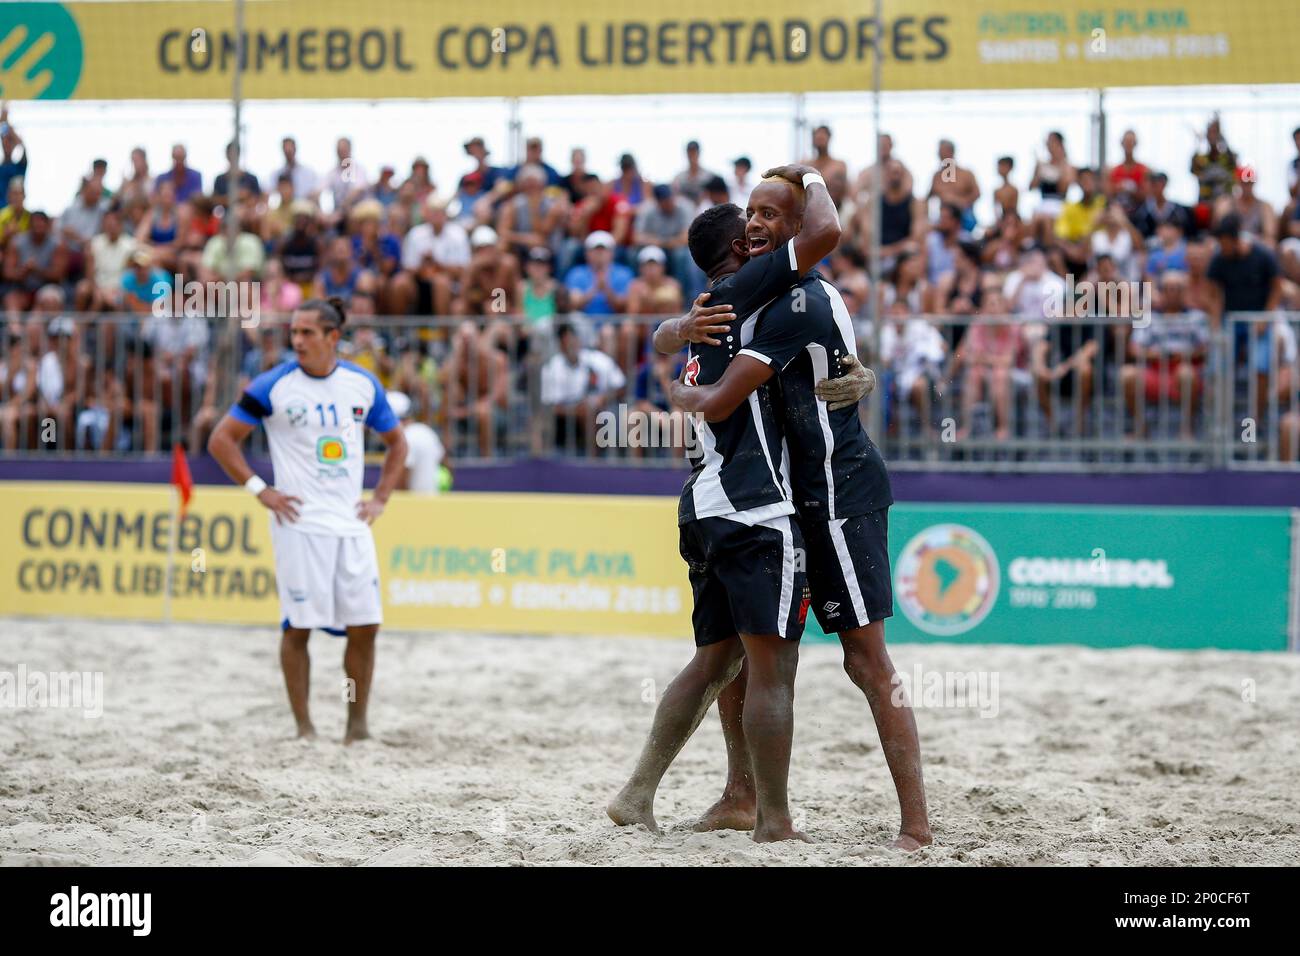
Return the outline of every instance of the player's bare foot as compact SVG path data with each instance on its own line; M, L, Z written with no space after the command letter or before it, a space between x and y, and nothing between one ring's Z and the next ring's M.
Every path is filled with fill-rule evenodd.
M756 827L752 838L755 843L765 843L787 841L800 841L811 844L813 840L804 833L795 829L792 824L787 823L780 825Z
M660 830L653 814L652 803L620 791L609 803L606 808L607 815L617 826L643 826L652 832L658 834Z
M299 724L297 730L297 738L307 740L315 740L317 737L317 733L313 725L309 722L303 724Z
M913 852L933 843L933 836L927 831L914 835L902 831L892 843L890 847L908 852Z
M360 724L349 724L345 733L343 740L344 745L348 745L358 741L367 740L371 738L367 726L364 722Z
M753 797L748 800L724 796L705 812L693 825L693 830L700 832L724 830L752 831L756 824L756 811Z

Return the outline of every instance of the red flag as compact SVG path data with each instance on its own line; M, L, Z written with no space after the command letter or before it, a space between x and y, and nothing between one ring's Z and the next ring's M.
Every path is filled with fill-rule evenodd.
M193 484L187 459L182 446L178 444L173 447L171 478L171 484L177 487L181 498L180 515L183 518L192 495L192 488Z

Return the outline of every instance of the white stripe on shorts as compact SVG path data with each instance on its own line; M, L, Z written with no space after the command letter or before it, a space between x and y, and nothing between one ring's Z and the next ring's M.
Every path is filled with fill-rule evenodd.
M781 533L783 540L782 585L779 602L777 624L777 633L784 639L792 605L794 586L794 559L793 536L789 516L784 516L764 523Z
M844 578L853 608L860 626L870 623L854 566L842 528L848 519L836 519L828 522L828 529L835 546L842 574Z

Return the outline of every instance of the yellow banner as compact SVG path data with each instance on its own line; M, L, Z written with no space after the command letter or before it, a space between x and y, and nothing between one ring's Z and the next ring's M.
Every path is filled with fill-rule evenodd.
M637 497L479 494L420 497L398 493L375 526L386 627L415 630L689 636L691 597L686 568L677 551L676 500ZM151 485L5 482L7 505L0 518L0 614L151 620L163 619L172 524L170 488ZM268 512L243 490L201 486L177 529L171 608L174 620L278 626L279 614Z
M805 0L797 4L764 0L661 0L649 5L620 0L569 0L555 5L526 0L356 2L352 0L247 0L244 26L246 58L243 95L250 98L367 99L685 92L789 92L869 89L876 46L880 47L885 90L1115 87L1120 86L1300 82L1294 47L1300 32L1300 4L1293 0L1214 0L1027 3L1022 0L886 0L880 26L864 0ZM233 2L0 3L0 97L7 99L228 99L237 55Z

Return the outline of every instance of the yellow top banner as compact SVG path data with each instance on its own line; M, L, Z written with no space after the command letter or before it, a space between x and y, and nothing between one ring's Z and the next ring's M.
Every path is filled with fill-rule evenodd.
M572 0L550 5L528 0L354 2L350 0L248 0L244 9L246 98L372 99L590 94L784 92L870 89L875 49L881 50L885 90L1055 88L1300 82L1294 44L1300 33L1300 3L1295 0L1186 0L1179 2L1027 2L1023 0L886 0L879 26L865 0L804 0L796 5L763 0L659 0L651 5L613 0ZM228 99L238 48L232 2L122 2L0 3L0 96L6 99Z

